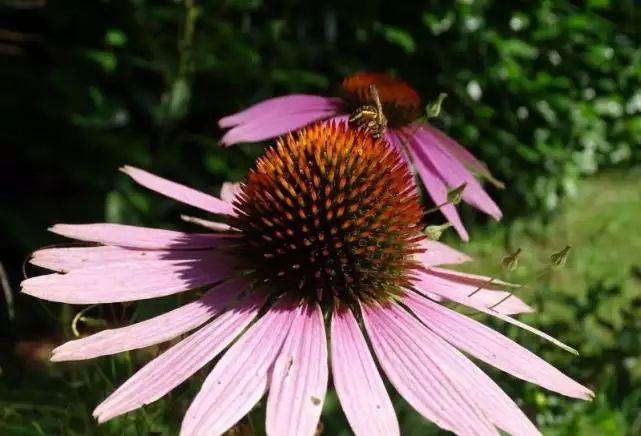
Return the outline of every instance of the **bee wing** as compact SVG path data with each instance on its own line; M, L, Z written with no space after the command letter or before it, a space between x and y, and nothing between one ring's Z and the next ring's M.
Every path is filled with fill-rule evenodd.
M375 85L370 83L369 87L370 93L375 104L378 112L381 113L383 112L382 105L378 91Z

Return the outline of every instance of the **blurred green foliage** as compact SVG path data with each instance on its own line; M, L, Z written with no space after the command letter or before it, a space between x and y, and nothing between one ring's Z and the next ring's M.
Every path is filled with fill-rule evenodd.
M486 232L465 247L466 252L478 260L466 267L470 271L500 276L517 283L531 283L518 294L537 309L537 313L520 317L523 321L536 326L579 350L581 357L559 352L526 332L511 328L507 329L509 335L528 348L555 364L566 373L591 385L598 393L593 404L562 401L541 391L527 388L521 394L527 403L538 409L539 424L550 428L550 435L582 434L633 435L641 433L641 258L641 233L630 231L637 226L641 205L641 171L637 170L623 173L602 173L599 177L580 184L580 191L574 199L565 202L553 220L546 222L532 218L518 218L508 227L499 226ZM501 245L507 253L522 248L518 269L506 276L500 269ZM549 270L550 255L569 243L573 245L566 265Z
M32 2L20 1L3 2L0 38L0 131L3 149L0 161L0 258L14 290L18 288L23 260L38 246L60 241L44 231L53 223L105 221L172 227L179 226L180 205L142 190L117 172L119 165L134 164L214 194L223 180L241 180L264 144L220 148L218 118L275 95L302 92L332 95L342 76L364 69L396 73L414 85L428 102L444 91L449 94L436 125L471 149L507 185L504 191L493 191L506 213L506 223L497 227L466 210L467 219L488 230L466 248L485 259L496 260L517 241L529 240L529 253L545 253L578 240L585 245L560 282L546 281L531 295L541 313L527 319L580 348L585 357L579 360L547 348L540 350L548 359L585 381L606 386L594 404L567 402L502 376L499 380L549 434L638 434L640 390L631 386L639 383L639 242L628 237L640 211L638 178L583 186L581 178L612 167L624 172L641 162L641 7L628 0L553 1L543 0L503 2L487 0L392 2L217 0L135 0L88 2ZM0 367L0 434L173 434L198 380L155 405L100 427L90 418L91 409L149 355L134 353L86 364L26 367L15 356L67 336L71 309L16 295L14 319L9 319L6 300L0 303ZM406 435L425 434L434 428L399 402ZM348 434L336 402L327 401L326 434ZM129 308L101 308L94 316L128 323L133 313ZM176 302L169 299L138 307L135 313L144 318ZM569 195L585 201L566 214L562 200ZM542 346L533 339L510 331L534 350ZM544 264L545 259L531 258L525 264ZM486 272L498 263L480 264ZM604 213L583 214L595 208Z

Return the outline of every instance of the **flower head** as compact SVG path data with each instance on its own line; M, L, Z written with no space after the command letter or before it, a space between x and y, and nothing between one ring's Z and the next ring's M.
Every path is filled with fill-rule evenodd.
M362 72L345 78L341 83L341 97L326 97L310 95L293 95L265 100L241 112L222 118L219 122L220 128L230 128L222 138L222 143L228 145L244 142L258 141L279 136L319 120L327 119L352 120L357 125L365 125L371 128L377 124L364 122L361 112L365 110L374 113L379 101L384 116L379 120L385 122L376 128L376 133L382 131L389 142L400 151L405 159L411 162L434 202L463 238L467 241L468 235L453 204L448 203L447 191L466 183L466 189L462 194L463 200L498 220L502 216L501 211L485 191L474 175L491 178L489 170L462 146L421 118L424 112L419 94L407 82L383 73Z
M531 310L520 299L496 288L509 284L437 267L468 261L466 256L420 234L420 205L409 169L396 148L344 124L316 124L281 140L260 159L245 183L236 188L226 185L219 199L128 166L122 170L143 186L219 216L219 222L197 221L206 227L227 229L221 233L189 233L112 224L54 225L55 233L98 244L92 247L48 248L33 253L32 263L58 272L23 281L23 292L52 301L81 304L128 301L158 297L197 288L208 289L200 299L151 319L68 342L54 350L53 361L80 360L150 346L198 329L148 363L97 407L93 414L102 422L154 401L168 393L210 361L219 358L187 412L180 431L182 436L223 434L249 412L266 393L266 430L273 435L313 435L319 421L330 375L346 417L356 435L399 435L399 425L375 358L393 387L422 415L456 434L498 434L498 428L513 434L539 434L535 427L510 399L464 352L518 377L571 397L589 399L591 392L503 335L441 304L444 299L462 304L527 329L554 342L551 338L508 315Z
M288 294L297 294L299 299L331 307L335 301L356 305L360 301L385 301L399 292L400 286L409 284L410 274L420 266L411 256L420 251L418 225L422 212L411 176L400 156L383 141L376 141L363 132L346 132L342 126L317 124L301 131L295 139L289 135L259 160L255 171L250 172L247 183L243 185L235 202L237 216L230 221L245 236L233 250L257 282L271 283L274 290Z

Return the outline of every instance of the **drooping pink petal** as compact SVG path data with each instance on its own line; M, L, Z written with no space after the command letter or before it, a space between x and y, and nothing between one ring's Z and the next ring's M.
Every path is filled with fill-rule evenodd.
M521 287L521 285L510 283L496 278L480 275L462 272L444 268L440 268L435 266L430 266L429 270L430 274L465 284L478 287L482 286L484 289L501 290L507 287L517 289Z
M425 159L419 154L416 153L415 147L409 147L409 151L412 162L416 169L425 187L436 206L440 206L440 210L459 234L463 240L468 241L469 235L466 230L455 207L451 204L446 204L448 189L446 181L442 178L429 160Z
M387 129L384 135L385 139L400 152L403 157L408 164L412 173L413 177L412 183L418 194L422 195L418 181L420 178L420 174L417 174L417 170L416 166L412 164L412 157L408 153L407 138L409 138L401 129ZM349 120L347 116L345 120Z
M198 253L191 250L151 250L133 249L116 246L95 246L93 247L58 247L41 249L33 253L30 263L37 266L59 272L67 272L78 269L117 263L132 263L153 260L171 259L176 260L190 260L198 257Z
M461 264L472 260L471 257L447 245L437 241L426 239L419 242L421 250L422 249L426 251L415 255L415 259L425 266L430 267L438 265L453 264Z
M296 314L296 309L288 303L283 302L270 308L266 314L239 338L237 342L224 354L205 381L185 415L179 436L213 436L222 434L249 412L265 393L268 381L268 372L280 350Z
M235 200L236 196L241 188L241 183L224 182L221 188L220 196L222 200L231 203Z
M281 136L305 126L306 125L316 121L329 118L337 114L336 108L313 111L309 111L294 113L275 113L271 115L255 119L234 127L225 134L220 142L225 145L231 145L239 143L260 141Z
M454 348L438 335L438 331L416 327L416 332L423 340L423 346L431 348L444 371L460 385L468 398L472 400L476 406L494 425L511 434L518 435L539 435L540 433L513 401L506 395L498 385L465 356ZM418 297L413 293L411 296L404 299L404 303L418 315L426 314L415 301ZM439 305L427 300L426 304L437 306ZM424 323L429 326L436 322Z
M143 261L132 263L120 263L101 265L96 265L62 274L57 273L29 278L22 282L22 292L45 300L76 304L87 304L132 301L164 296L216 283L230 277L233 273L228 261L220 252L210 251L199 251L190 259L172 259Z
M221 118L218 123L220 128L226 128L243 124L248 123L256 119L276 115L288 115L300 113L333 110L337 111L341 106L341 100L336 98L313 95L296 94L268 99L260 102L240 112Z
M400 130L394 129L386 129L384 136L388 143L396 148L408 162L411 162L411 158L407 153L408 144L404 134ZM414 170L414 168L411 169Z
M257 316L261 304L254 301L250 303L243 303L238 307L226 311L213 321L166 351L148 363L114 392L94 410L93 415L101 423L119 415L136 409L159 399L188 378L222 352L249 324Z
M487 307L491 307L498 312L507 315L533 312L534 310L514 294L512 293L518 290L518 286L496 279L484 276L480 276L436 267L430 267L427 271L428 274L456 283L464 285L461 289L470 298ZM512 292L507 292L500 289L504 287L509 287L514 288ZM438 301L430 293L429 298ZM470 285L474 290L470 292Z
M491 174L487 167L481 162L470 152L464 147L444 133L426 123L423 128L427 132L436 138L439 143L460 162L467 167L484 176L491 176Z
M419 279L415 287L421 293L427 292L436 294L442 297L498 318L513 325L517 326L535 334L540 337L547 340L565 350L578 355L577 351L547 334L515 319L503 314L499 311L490 308L475 298L470 298L469 295L477 289L475 287L453 282L420 271L416 273Z
M228 241L228 235L199 234L118 224L107 223L75 224L57 224L50 228L52 232L69 238L108 245L118 245L124 247L153 250L158 249L185 250L217 247Z
M270 435L290 435L311 436L315 434L327 390L328 376L327 345L323 315L318 304L312 306L304 305L299 310L272 370L266 409L266 433Z
M417 132L411 144L414 153L420 158L424 160L429 160L438 173L451 189L461 185L467 183L466 187L462 194L463 200L498 220L502 217L502 213L496 204L485 191L476 178L466 169L464 165L457 160L425 129L421 128Z
M442 428L459 434L482 435L499 435L496 429L470 400L467 393L463 390L456 374L451 373L442 363L442 359L433 348L429 337L424 334L418 334L417 330L421 325L415 318L394 304L374 307L361 304L366 328L379 363L396 390L422 415Z
M143 170L129 166L124 166L120 170L128 175L139 184L151 190L183 203L206 211L215 214L236 215L231 204L213 196L160 177Z
M170 340L198 327L226 309L233 298L246 289L246 285L238 279L232 279L208 291L201 299L160 315L125 327L110 329L79 339L67 342L53 350L51 360L56 361L83 360L146 347Z
M502 291L488 290L482 289L470 296L470 299L501 314L506 315L514 315L534 312L534 309L529 306L518 297L510 292Z
M514 376L536 384L550 390L573 398L590 399L593 395L591 391L574 381L533 353L496 331L473 319L414 294L408 293L405 299L406 304L417 314L426 326L453 345L475 357Z
M501 303L492 309L503 315L512 315L535 312L534 310L517 297L513 296L513 295L506 299L507 293L503 291L482 290L469 297L472 299L488 307L491 307L498 303ZM430 299L434 301L442 301L444 298L437 294L431 293L427 291L423 291L423 294Z
M349 309L342 311L335 311L332 316L331 327L331 358L333 383L342 408L355 435L360 436L393 436L400 435L399 425L393 406L366 342L355 318L351 311Z

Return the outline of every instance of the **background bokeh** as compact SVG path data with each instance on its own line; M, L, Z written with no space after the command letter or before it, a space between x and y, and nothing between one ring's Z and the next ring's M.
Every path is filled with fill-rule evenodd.
M50 349L72 335L71 320L81 308L41 302L18 294L24 261L36 247L63 241L45 231L51 224L104 221L188 229L177 217L184 207L137 187L116 169L128 163L215 194L223 180L240 180L265 144L220 148L217 119L267 97L297 92L331 95L342 76L365 69L395 73L412 83L428 101L445 91L449 96L436 125L480 156L505 184L504 191L488 187L507 215L498 226L463 207L473 240L464 246L452 234L445 237L479 260L468 269L532 284L521 293L539 312L522 318L582 351L578 358L501 324L494 325L598 392L592 404L566 400L492 370L492 374L547 435L641 435L641 146L641 6L632 1L498 0L419 1L187 0L115 0L88 1L4 0L0 7L0 285L0 435L173 435L205 371L159 402L98 427L90 416L94 406L161 347L77 364L50 364L47 360ZM82 334L148 317L177 303L169 298L135 305L107 305L90 310L78 327ZM438 430L396 398L404 435L438 434ZM326 401L322 435L350 435L334 395ZM519 247L524 250L517 270L506 276L499 266L502 257ZM549 254L568 244L574 248L565 267L549 270ZM260 408L253 417L255 434L262 434ZM26 267L26 275L40 274L35 268ZM249 434L244 427L234 434Z

